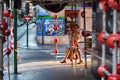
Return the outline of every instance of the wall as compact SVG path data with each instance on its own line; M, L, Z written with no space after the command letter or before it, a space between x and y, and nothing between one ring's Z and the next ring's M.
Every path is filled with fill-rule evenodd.
M68 36L66 35L64 36L59 36L57 37L59 42L58 41L58 45L67 45L68 43ZM55 36L45 36L44 39L44 44L54 44L54 40ZM37 40L39 44L42 44L42 37L41 36L37 36Z
M93 8L89 7L87 8L86 9L86 30L88 31L92 31L92 9ZM84 21L83 23L84 20L85 19L80 16L80 29L84 29ZM79 14L84 10L82 9L81 9Z
M57 14L59 16L65 16L65 9L63 9L63 10L57 13L50 12L50 15L53 16Z

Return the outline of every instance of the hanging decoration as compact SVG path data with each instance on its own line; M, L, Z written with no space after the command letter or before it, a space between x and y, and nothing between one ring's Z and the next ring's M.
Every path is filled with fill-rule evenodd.
M56 55L58 54L58 49L54 49L55 56Z
M55 25L53 28L56 33L58 30L58 26Z
M86 31L86 34L83 30L81 33L83 37L87 37L91 36L90 32L88 31ZM84 35L84 33L85 33L85 34Z
M84 18L84 13L86 12L82 11L81 13L81 17Z
M58 43L58 39L56 37L54 40L55 45L56 44Z
M8 10L4 10L3 13L4 18L5 17L9 17L9 15L10 15Z
M9 18L12 19L14 18L14 15L11 11Z
M2 43L4 44L6 41L6 37L4 35L2 38Z
M3 21L1 22L3 26L1 28L3 33L8 27L8 25L6 21L5 20L1 20Z
M70 18L71 19L77 18L78 16L78 12L76 11L74 11L69 14L68 15Z
M55 21L53 29L54 29L55 35L54 42L55 46L54 53L56 55L56 59L57 59L57 55L59 51L57 48L58 42L57 34L58 30L57 22L58 18L58 16L56 15L54 15L54 19Z
M111 10L110 9L110 7L108 1L109 0L101 0L99 3L99 8L106 12L107 11Z
M3 34L5 36L9 36L10 34L10 30L8 29L4 31Z
M56 15L54 15L54 19L57 20L58 18L58 16Z
M117 32L117 28L118 29L116 25L117 23L117 12L120 6L120 0L101 0L100 3L101 5L100 6L103 11L103 14L105 18L103 18L103 20L105 24L104 24L102 32L99 34L98 38L100 42L102 45L102 63L100 67L98 69L98 73L101 78L101 80L104 80L107 75L108 77L108 79L106 80L120 80L119 69L120 69L119 56L118 57L119 53L118 51L120 47L120 39L119 32ZM106 11L110 10L110 8L113 12L113 31L112 31L113 33L106 37ZM105 52L106 48L105 50L106 46L105 47L106 43L105 45L106 42L109 48L112 48L113 52L112 50L112 67L111 65L112 69L112 73L110 73L109 68L110 67L106 66L106 60L105 62L106 56L106 50Z
M12 11L5 10L3 13L3 16L8 20L10 20L11 24L11 29L8 29L8 22L7 24L6 20L2 20L2 22L1 22L3 26L1 27L3 34L2 41L4 44L7 40L7 49L6 47L3 51L4 53L4 57L6 54L9 55L13 52L14 48L14 19L13 21L14 17L14 13L13 15ZM10 38L10 39L9 40L9 38Z

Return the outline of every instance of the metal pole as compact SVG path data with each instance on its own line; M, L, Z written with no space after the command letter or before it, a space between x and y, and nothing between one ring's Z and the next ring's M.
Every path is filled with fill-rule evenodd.
M73 49L71 54L72 56L71 66L73 67ZM71 5L72 14L72 16L74 11L73 10L74 3L73 5L73 0L72 1L72 5L71 3L72 7ZM71 20L72 24L73 22L73 17ZM72 39L72 38L71 39L71 44L73 40ZM72 34L71 34L71 38L72 36L73 38Z
M2 30L0 30L0 80L3 80L3 49L2 36ZM0 25L1 23L1 22L3 18L3 0L0 0ZM1 24L0 27L2 26Z
M83 0L83 6L84 18L84 34L85 36L86 32L86 16L85 5L85 1L87 0ZM84 42L85 42L84 47L84 51L85 63L85 75L86 77L86 72L87 64L86 51L86 47L87 49L86 44L86 37L84 36Z
M105 48L105 44L102 44L102 65L105 65L105 51L106 53ZM106 31L106 12L103 12L103 31ZM103 78L102 76L101 80L105 80L104 76Z
M42 45L44 45L44 17L42 17Z
M110 72L104 69L102 71L108 76L112 75L111 74ZM104 80L104 78L102 79Z
M27 24L27 42L26 46L28 47L28 20L26 26Z
M120 49L119 47L117 54L117 63L120 64Z
M17 9L14 8L14 74L17 74ZM15 0L13 1L15 2ZM14 4L15 4L16 3L14 3Z
M118 42L114 42L114 46L115 46L113 50L113 54L112 58L113 60L113 64L112 73L115 74L117 73L117 68L116 70L117 65L116 67L117 63L115 62L117 62L116 58L117 52L117 45L116 47L117 43ZM117 30L116 21L117 23L116 19L117 11L115 10L113 10L113 34L116 34Z
M9 55L7 55L8 59L8 80L10 80L10 60Z

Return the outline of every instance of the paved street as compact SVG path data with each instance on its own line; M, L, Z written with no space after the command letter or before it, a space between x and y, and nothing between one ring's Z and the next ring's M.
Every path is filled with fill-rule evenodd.
M11 61L10 72L11 72L10 76L11 80L95 80L90 72L90 70L91 60L89 56L88 61L88 67L86 70L84 67L84 61L83 63L72 67L70 62L68 59L67 63L63 64L60 63L60 62L63 58L65 55L65 50L66 46L64 45L58 45L58 47L60 54L58 52L57 58L53 53L53 51L55 47L55 45L38 45L36 41L36 27L31 27L35 24L31 24L29 30L29 46L30 47L26 48L26 32L19 40L20 45L19 50L19 52L21 59L18 60L18 73L20 74L13 74L13 66ZM4 80L8 80L7 66L5 66L4 76ZM12 54L11 57L12 59ZM85 74L86 71L86 76Z

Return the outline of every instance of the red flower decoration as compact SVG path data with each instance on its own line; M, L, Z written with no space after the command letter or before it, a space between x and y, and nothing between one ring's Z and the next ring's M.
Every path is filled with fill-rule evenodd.
M58 49L54 49L54 53L57 54L58 54Z
M55 26L53 27L54 31L58 31L58 26Z
M56 37L54 40L55 45L56 44L58 43L58 39Z

